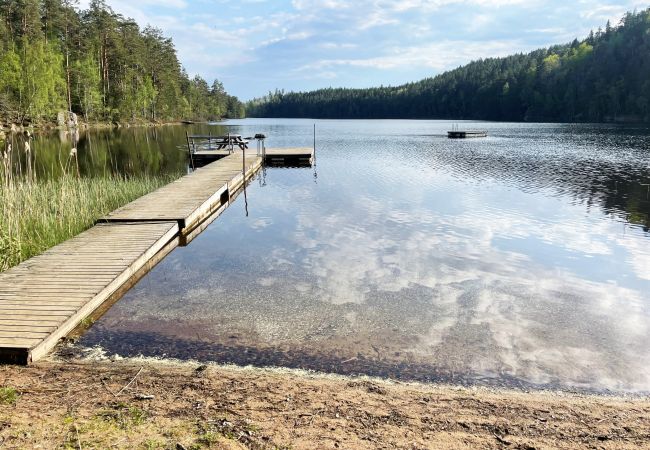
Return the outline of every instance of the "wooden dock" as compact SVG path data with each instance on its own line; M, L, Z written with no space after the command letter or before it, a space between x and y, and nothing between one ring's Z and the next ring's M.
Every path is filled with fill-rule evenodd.
M241 152L236 152L134 201L101 219L96 226L65 242L0 274L0 362L27 364L44 356L64 337L105 303L115 301L131 286L176 246L188 241L206 223L225 209L239 188L262 167L262 158L252 154L244 159Z
M264 155L260 154L264 159L264 163L270 165L276 165L297 167L312 166L314 159L314 150L311 148L270 148L265 150ZM228 150L206 150L195 151L192 155L195 164L200 165L210 163L230 155ZM246 151L256 155L255 150L250 148Z
M183 177L114 211L101 219L100 222L167 221L177 221L181 230L189 229L208 216L226 201L227 197L244 184L243 168L246 168L247 178L255 174L262 164L262 158L247 150L245 163L243 163L242 152L238 151L218 159L218 164L212 164L196 169L191 175Z
M486 137L488 136L488 132L484 130L453 130L448 132L448 138L455 139L469 138Z

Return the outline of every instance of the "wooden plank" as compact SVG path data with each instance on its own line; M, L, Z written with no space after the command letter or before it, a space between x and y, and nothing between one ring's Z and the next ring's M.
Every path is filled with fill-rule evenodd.
M57 284L45 285L36 283L32 284L25 284L21 286L11 287L4 287L0 288L0 295L4 294L9 295L19 295L27 293L44 293L53 292L61 296L69 294L84 294L96 292L96 288L92 286L94 280L88 280L89 286L69 287L69 284Z
M16 319L2 318L0 321L0 327L13 326L28 326L33 328L46 327L51 327L53 328L59 325L62 321L50 320L38 320L20 319Z
M25 331L30 332L35 331L50 332L55 330L57 326L45 326L23 325L7 325L0 323L0 331L6 332L15 331Z
M98 225L61 245L53 248L0 275L0 350L13 355L21 349L30 352L32 358L38 358L46 353L65 335L115 291L136 271L144 265L161 249L176 238L178 231L177 222L166 222L154 223L144 222L127 225ZM147 239L137 240L132 243L126 256L122 253L103 251L123 236L146 233ZM91 266L102 267L101 271L90 271L68 279L58 280L52 275L61 273L61 268L86 270ZM80 257L70 250L70 241L80 244L84 251ZM69 278L70 272L63 272Z
M34 338L18 338L14 337L14 338L9 337L5 338L0 338L0 347L14 348L22 348L31 349L35 345L42 341L42 339Z
M221 207L222 203L219 199L223 191L212 196L192 214L183 221L183 228L191 227L205 219L213 214ZM233 181L230 182L227 187L228 192L235 192L244 182L244 178L241 173L234 177ZM247 168L246 179L248 179L254 175L261 167L262 163L261 159L258 158L253 161L251 165Z
M158 232L164 232L155 244L149 246L143 252L140 257L133 261L131 265L110 283L98 294L90 300L73 315L68 318L55 332L51 334L41 343L31 351L31 357L36 360L51 350L58 341L76 327L79 322L89 315L107 299L111 294L117 290L124 284L158 252L164 248L178 233L179 229L177 224L163 223L159 225ZM134 227L141 226L134 223Z
M221 206L220 198L223 193L229 191L232 180L242 176L243 161L241 152L236 152L219 160L218 162L198 169L192 173L137 200L111 213L101 220L106 222L144 220L151 218L177 220L182 228L188 227L208 216ZM261 159L250 150L246 152L245 166L247 174L256 172L261 166Z
M0 339L7 338L16 338L43 339L51 333L47 331L34 331L32 330L28 331L14 330L10 331L6 331L0 330Z
M177 245L181 229L193 230L189 240L204 229L211 215L218 216L229 204L236 191L259 170L263 160L249 150L244 160L240 152L226 156L219 163L211 164L134 201L110 214L91 229L39 255L0 275L0 355L5 354L14 361L28 362L42 356L94 311L102 311L115 301L138 279Z
M211 224L233 203L243 190L241 189L236 191L231 195L226 203L221 204L210 216L193 228L186 228L182 230L179 245L182 246L186 246L205 230Z
M3 310L3 319L24 320L30 320L35 322L46 321L53 321L57 320L61 323L71 315L64 312L41 312L37 311L30 313L31 312L13 313L5 313Z
M50 305L54 304L59 305L75 305L82 304L85 300L63 300L57 299L55 300L38 298L34 300L26 300L21 298L12 300L0 299L0 305L4 305L9 306L14 305L35 306Z
M93 290L92 283L98 284L100 283L95 282L94 278L90 278L84 282L79 282L75 285L72 285L68 282L60 282L44 283L36 281L32 282L23 282L23 283L10 286L0 286L0 293L14 293L16 292L21 293L27 289L31 292L46 292L54 290L57 292L64 294L67 292L77 293L75 292L87 292Z
M19 298L24 300L41 299L64 299L75 300L84 299L100 290L99 289L88 293L65 293L65 294L53 292L30 292L26 291L18 294L14 293L0 294L0 299L2 300L13 301ZM108 283L105 281L104 286Z
M266 162L276 165L287 166L310 166L313 164L314 152L314 148L267 148L265 152ZM215 161L221 161L224 155L217 151L211 150L200 150L193 154L194 159L199 163L203 163ZM256 153L256 148L252 150Z
M59 312L63 313L76 311L78 309L77 305L56 305L52 304L50 305L0 305L4 313L16 315L17 314L28 314L44 312Z

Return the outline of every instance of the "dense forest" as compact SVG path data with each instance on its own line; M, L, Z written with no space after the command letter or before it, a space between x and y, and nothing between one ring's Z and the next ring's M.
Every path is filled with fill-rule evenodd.
M396 87L384 87L365 89L332 88L303 93L277 91L247 104L247 115L254 117L367 118L419 118L484 120L597 122L612 121L650 121L650 8L641 12L627 13L616 27L608 22L605 28L592 33L584 40L502 58L483 59L434 77Z
M160 30L152 27L141 28L133 21L113 12L104 0L92 0L87 10L79 10L76 0L0 0L0 120L18 123L55 121L58 111L70 111L83 116L89 121L125 121L142 120L161 121L182 119L216 119L224 117L240 117L244 115L244 105L235 97L228 95L217 79L210 85L199 76L190 79L179 62L172 40L164 36Z

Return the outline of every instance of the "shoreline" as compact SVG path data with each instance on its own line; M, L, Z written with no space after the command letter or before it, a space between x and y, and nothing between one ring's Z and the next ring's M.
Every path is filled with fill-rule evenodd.
M204 124L224 122L231 119L227 118L223 118L216 120L189 120L179 119L167 121L146 121L124 122L87 122L79 121L78 126L70 127L65 125L61 126L53 122L46 122L27 125L20 125L13 123L4 123L0 120L0 141L6 140L6 137L27 132L34 134L48 133L58 131L72 132L76 131L103 130L114 130L124 128L141 128L184 125L188 126L200 124Z
M171 125L187 125L183 120L175 120L173 121L162 121L158 122L148 121L126 122L80 122L76 127L60 126L53 122L24 126L16 124L9 124L9 128L0 126L0 131L7 135L24 133L26 131L35 133L59 131L84 131L89 130L112 129L139 127L155 127ZM195 123L209 123L206 121L192 122Z
M157 365L164 367L193 368L201 366L237 372L247 372L252 371L263 374L272 374L332 380L360 380L396 386L407 386L423 389L434 387L443 389L469 391L482 391L497 394L546 394L556 397L572 397L622 401L650 401L650 391L600 390L580 387L525 384L516 385L506 384L486 384L479 381L469 383L441 380L425 381L413 379L404 379L374 375L360 372L347 374L306 368L298 368L280 365L276 366L247 364L245 365L234 362L218 362L209 360L183 359L167 356L124 356L116 354L107 355L103 348L99 347L86 348L85 354L74 351L75 341L88 327L81 325L61 341L42 362L60 364L66 363L79 364L98 364Z
M647 445L650 434L650 399L603 396L544 391L524 392L514 390L399 382L365 377L352 377L278 369L209 365L187 362L133 358L111 362L47 360L28 367L0 366L0 387L15 389L15 403L0 408L0 444L10 448L30 448L39 443L44 449L67 444L71 448L293 448L585 448L637 448Z

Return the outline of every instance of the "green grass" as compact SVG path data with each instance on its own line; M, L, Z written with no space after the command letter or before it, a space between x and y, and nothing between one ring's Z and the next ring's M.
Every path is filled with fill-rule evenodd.
M5 270L62 242L91 227L98 218L127 203L177 178L179 175L153 176L142 176L127 178L116 176L92 177L80 177L70 174L51 180L35 180L27 177L17 178L10 175L0 167L0 271Z
M123 402L119 402L111 407L110 409L104 410L98 413L97 417L102 419L107 422L111 423L123 429L144 424L148 417L148 412L136 406L131 406Z
M14 405L16 402L19 396L18 392L14 388L10 387L0 387L0 404L9 405Z

